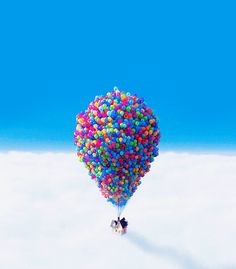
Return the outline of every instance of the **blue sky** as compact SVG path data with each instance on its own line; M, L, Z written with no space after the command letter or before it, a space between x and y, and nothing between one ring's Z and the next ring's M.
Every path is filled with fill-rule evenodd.
M39 1L23 1L19 2L5 1L0 8L1 37L0 56L0 149L74 149L73 136L76 114L85 108L95 95L104 94L115 86L143 97L149 106L153 107L159 116L162 135L161 148L166 149L195 149L236 150L236 144L236 79L235 4L231 1L141 1L98 1L94 2L78 1Z

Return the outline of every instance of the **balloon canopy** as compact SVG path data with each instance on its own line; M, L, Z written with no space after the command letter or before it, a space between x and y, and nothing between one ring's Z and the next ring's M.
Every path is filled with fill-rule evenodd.
M120 208L124 207L133 194L141 183L141 179L150 169L151 163L158 154L158 146L160 135L157 117L153 114L152 109L147 107L143 99L129 93L122 92L115 88L114 91L109 92L104 96L95 97L94 101L90 103L86 111L77 115L76 120L76 129L74 133L74 140L77 147L77 153L79 160L83 162L88 169L91 177L97 184L103 196L111 203Z

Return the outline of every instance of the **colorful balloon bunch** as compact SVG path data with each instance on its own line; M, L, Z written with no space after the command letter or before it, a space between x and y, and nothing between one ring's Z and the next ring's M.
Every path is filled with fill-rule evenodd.
M150 169L150 164L158 154L158 145L160 137L157 118L153 114L151 109L146 106L143 99L129 93L121 92L117 89L108 93L104 96L96 97L85 112L81 112L76 119L76 129L74 133L75 144L77 145L77 153L79 160L83 162L88 169L91 177L95 180L103 195L109 202L119 207L123 207L133 194L141 183L141 179Z

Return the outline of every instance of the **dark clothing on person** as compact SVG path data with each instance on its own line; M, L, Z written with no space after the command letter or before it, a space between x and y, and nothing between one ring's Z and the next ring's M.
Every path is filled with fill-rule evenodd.
M128 222L124 219L126 218L122 218L120 221L120 223L123 229L127 227L128 226Z

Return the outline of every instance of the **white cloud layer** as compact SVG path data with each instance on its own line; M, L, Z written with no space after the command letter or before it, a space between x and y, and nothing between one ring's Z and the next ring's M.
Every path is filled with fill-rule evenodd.
M236 156L187 153L162 153L153 166L150 173L146 175L140 187L129 203L124 213L129 221L128 234L122 238L111 233L109 225L112 218L116 217L116 211L101 195L94 183L89 177L85 168L78 161L75 153L49 153L9 152L0 154L0 268L7 269L79 269L121 268L202 269L232 269L236 267Z

